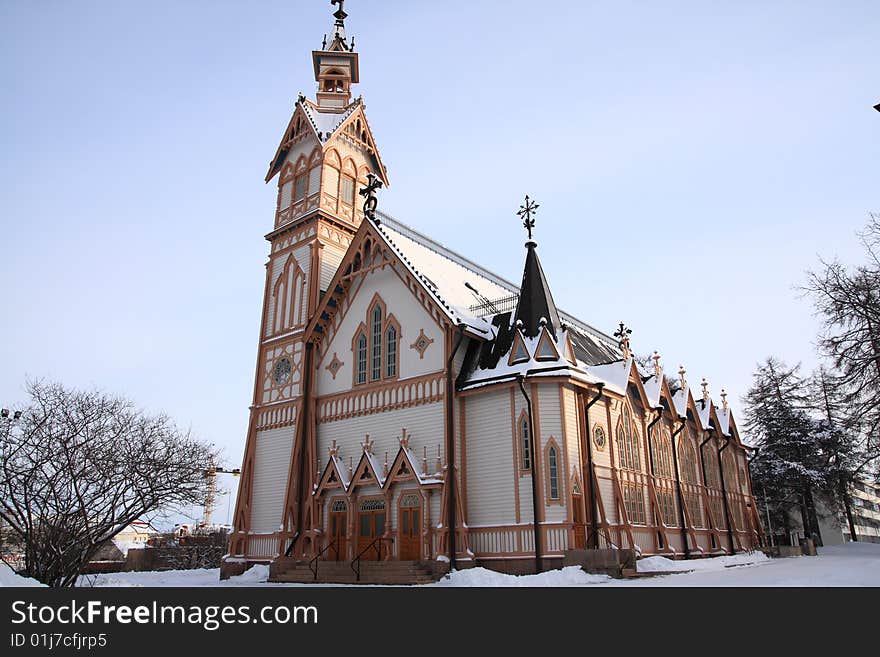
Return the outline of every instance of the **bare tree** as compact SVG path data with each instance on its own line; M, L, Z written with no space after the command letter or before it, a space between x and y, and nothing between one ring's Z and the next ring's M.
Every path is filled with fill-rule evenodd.
M135 408L131 401L96 391L76 391L59 384L32 382L27 386L31 401L14 428L7 426L0 450L0 516L24 546L24 574L56 588L73 586L80 572L104 542L141 517L169 506L197 504L204 500L206 480L203 474L211 459L210 447L177 428L166 415L150 416Z
M859 471L880 456L880 445L877 438L880 434L880 215L872 214L865 230L860 235L866 256L866 263L851 269L836 261L827 262L822 259L820 270L809 272L805 291L812 296L817 313L822 317L824 326L819 341L820 350L830 358L837 373L835 383L845 403L846 425L849 430L859 432L864 438L864 462Z

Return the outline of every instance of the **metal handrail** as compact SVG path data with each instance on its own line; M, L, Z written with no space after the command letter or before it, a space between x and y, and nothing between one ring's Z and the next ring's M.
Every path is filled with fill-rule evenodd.
M324 555L330 548L335 546L337 542L336 540L332 541L319 552L308 564L310 569L313 573L315 582L318 577L318 566L320 557Z
M371 549L376 549L377 555L377 560L380 560L382 555L380 546L382 541L387 540L382 536L377 536L374 540L355 557L351 564L351 568L356 575L356 581L360 581L360 565L361 557Z

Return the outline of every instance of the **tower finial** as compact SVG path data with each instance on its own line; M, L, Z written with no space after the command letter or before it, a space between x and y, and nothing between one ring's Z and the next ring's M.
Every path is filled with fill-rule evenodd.
M728 406L727 397L728 395L725 389L722 389L720 395L720 396L722 400L722 407L724 411L728 410Z
M339 9L332 15L336 18L336 25L340 26L344 26L344 20L348 15L344 10L344 0L331 0L331 6L339 5Z
M529 241L532 241L532 231L535 225L535 220L533 217L540 205L531 200L529 196L526 194L524 204L520 206L520 209L517 213L518 216L524 219L523 226L527 229Z
M708 385L709 385L707 380L704 376L701 383L702 393L702 398L704 401L709 399Z
M684 366L680 364L680 368L678 372L680 376L681 385L681 389L687 394L687 389L686 370Z
M652 359L654 362L654 370L656 378L659 380L662 373L662 369L660 365L661 356L660 356L659 352L655 350L654 355L653 353Z

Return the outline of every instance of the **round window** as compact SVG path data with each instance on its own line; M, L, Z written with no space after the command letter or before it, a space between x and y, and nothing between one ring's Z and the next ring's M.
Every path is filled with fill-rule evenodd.
M594 441L597 447L601 449L605 447L606 438L604 430L602 426L597 425L594 429Z

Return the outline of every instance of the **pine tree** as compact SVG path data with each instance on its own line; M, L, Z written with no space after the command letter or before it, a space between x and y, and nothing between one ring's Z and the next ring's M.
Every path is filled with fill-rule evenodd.
M824 491L829 487L827 467L823 464L823 455L819 449L820 426L810 413L809 390L807 382L800 376L799 366L789 367L783 362L771 357L757 368L752 386L745 397L745 414L746 426L759 452L750 465L754 485L768 496L768 512L778 524L789 530L789 510L799 509L804 530L807 535L820 535L813 494L814 490Z

